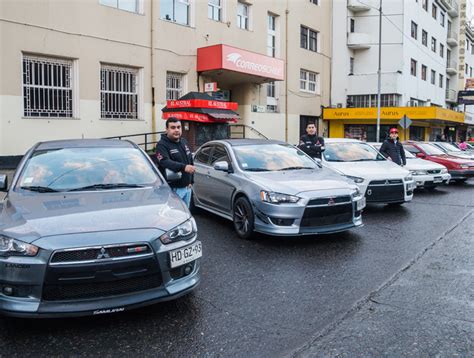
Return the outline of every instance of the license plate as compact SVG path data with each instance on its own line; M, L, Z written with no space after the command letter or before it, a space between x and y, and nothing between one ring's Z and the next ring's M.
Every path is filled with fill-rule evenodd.
M202 255L202 245L199 240L191 245L175 250L171 251L169 254L170 263L170 267L173 268L180 266L193 261L201 257Z
M436 183L441 183L443 181L442 177L434 177L434 178L433 182Z
M357 201L357 211L359 211L363 209L364 207L365 209L366 203L366 199L364 196L362 199Z

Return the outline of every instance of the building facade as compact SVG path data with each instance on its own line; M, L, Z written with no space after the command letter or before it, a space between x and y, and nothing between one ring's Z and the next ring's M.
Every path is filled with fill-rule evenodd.
M332 28L331 23L332 0L259 1L217 0L106 0L59 1L47 0L5 0L0 3L0 32L2 47L0 94L0 156L23 154L25 150L38 141L69 138L97 138L159 131L164 129L161 110L168 100L174 100L191 91L204 91L210 86L210 94L217 99L239 102L240 123L250 126L269 137L296 143L307 121L320 120L322 106L329 106ZM220 64L199 69L198 63L208 62L216 56L199 56L213 46L232 51L221 60L233 62L237 69ZM267 63L278 63L277 70L269 70ZM325 130L319 121L319 131Z
M444 134L454 139L464 124L464 114L458 113L457 92L460 87L459 71L464 71L464 65L459 63L460 49L460 5L454 0L416 0L410 1L383 1L382 13L381 60L381 139L384 139L390 127L398 126L402 139L434 140ZM333 64L331 92L331 108L324 111L324 117L330 127L330 136L341 136L376 141L376 115L378 81L379 7L381 2L377 0L358 1L334 2L333 21ZM398 123L405 115L413 122L405 132ZM425 107L435 107L429 111Z

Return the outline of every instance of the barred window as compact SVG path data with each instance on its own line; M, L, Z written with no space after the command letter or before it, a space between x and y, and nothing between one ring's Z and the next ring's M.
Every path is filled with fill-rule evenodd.
M138 119L138 69L120 66L110 65L101 65L101 118L114 119L114 118L127 119Z
M183 94L184 76L183 74L179 73L171 72L167 72L166 85L166 99L169 100L176 100L180 98Z
M73 108L73 61L71 60L27 55L23 55L23 85L24 117L44 117L57 118L59 117L70 118L74 117Z
M310 71L304 70L300 70L300 90L307 92L316 93L318 92L318 74Z
M352 104L353 107L363 107L361 108L377 107L378 102L376 93L371 95L352 95L348 96L348 102ZM397 94L381 94L381 107L395 107L399 106L401 96Z

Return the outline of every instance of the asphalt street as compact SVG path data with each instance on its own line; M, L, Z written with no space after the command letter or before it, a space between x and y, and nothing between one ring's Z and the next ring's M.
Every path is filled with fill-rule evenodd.
M341 234L312 237L279 238L260 236L254 241L243 241L234 234L232 223L201 211L196 217L204 251L201 285L194 293L175 301L114 315L68 319L28 320L0 318L0 356L95 355L138 355L176 357L207 356L267 357L284 356L409 356L430 355L467 356L474 351L473 339L474 335L473 285L474 179L465 184L439 188L433 192L418 192L412 202L401 207L377 205L368 207L364 214L364 227Z

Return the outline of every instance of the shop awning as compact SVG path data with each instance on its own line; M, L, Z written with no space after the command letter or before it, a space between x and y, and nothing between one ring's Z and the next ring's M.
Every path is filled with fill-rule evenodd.
M166 119L171 117L175 117L181 120L193 121L206 123L235 122L240 118L238 113L234 111L238 108L238 104L234 102L219 101L215 100L207 94L198 92L190 92L177 100L167 100L167 106L162 109L163 114L161 118Z
M257 82L280 81L284 80L284 61L280 59L221 44L210 46L197 49L197 72L213 76L213 75L227 77L232 80L231 76L235 73L241 74L237 79L241 82Z

